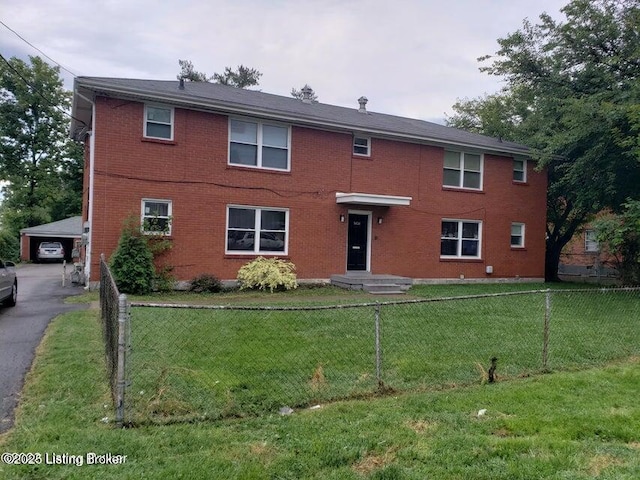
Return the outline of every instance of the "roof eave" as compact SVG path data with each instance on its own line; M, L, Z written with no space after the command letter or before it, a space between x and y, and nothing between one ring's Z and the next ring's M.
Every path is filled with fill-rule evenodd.
M146 90L108 85L101 82L92 82L85 79L77 79L76 89L82 86L96 94L123 96L140 100L154 101L171 104L176 106L195 107L205 110L232 114L253 116L308 126L334 129L344 131L362 131L362 126L339 122L332 122L307 116L296 115L271 109L267 109L228 102L220 102L193 96L186 98L180 94L150 93ZM516 148L508 146L487 146L469 142L458 142L430 136L411 135L403 132L368 128L366 132L371 135L404 140L419 143L426 143L441 146L452 146L462 148L469 148L480 149L486 152L501 154L509 154L530 157L529 148Z

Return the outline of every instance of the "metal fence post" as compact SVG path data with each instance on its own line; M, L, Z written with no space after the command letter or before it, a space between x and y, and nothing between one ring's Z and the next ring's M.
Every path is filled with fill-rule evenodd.
M543 331L543 340L542 363L543 371L548 371L548 357L549 337L550 331L551 309L551 290L547 289L545 292L545 311Z
M117 384L116 423L120 427L124 424L125 408L126 371L126 359L128 339L129 308L126 295L120 294L118 298L119 303L118 312L118 342L117 365Z
M382 356L380 338L380 305L376 304L374 309L375 315L375 342L376 364L376 379L379 387L383 386L382 377Z

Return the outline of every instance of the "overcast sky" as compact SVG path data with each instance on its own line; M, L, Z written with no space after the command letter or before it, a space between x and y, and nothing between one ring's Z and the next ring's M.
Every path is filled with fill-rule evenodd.
M357 107L357 99L363 95L369 99L368 110L441 122L458 98L472 98L499 90L500 80L479 72L477 57L497 51L497 40L520 28L525 17L535 22L543 11L560 20L560 10L569 0L172 0L0 0L0 20L54 60L76 75L174 80L179 70L178 59L191 59L196 69L211 75L242 63L263 73L258 88L264 92L288 96L292 88L310 84L322 103ZM0 52L7 58L41 54L0 24ZM72 88L72 75L62 69L66 87Z

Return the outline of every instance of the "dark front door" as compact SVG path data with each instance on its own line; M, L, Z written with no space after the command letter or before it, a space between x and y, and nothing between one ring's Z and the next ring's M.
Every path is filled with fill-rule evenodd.
M347 270L351 270L362 271L367 270L367 256L368 234L368 216L359 214L349 214L348 241L347 266Z

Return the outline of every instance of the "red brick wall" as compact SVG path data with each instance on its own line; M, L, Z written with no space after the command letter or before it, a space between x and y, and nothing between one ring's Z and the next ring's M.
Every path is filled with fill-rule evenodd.
M546 174L536 172L528 165L528 185L519 185L512 183L512 158L484 155L484 192L453 191L442 187L443 148L373 138L371 158L352 157L352 135L293 126L291 136L291 172L275 172L227 166L228 122L227 116L180 109L175 110L174 142L154 142L143 139L143 104L99 97L96 102L94 201L91 280L97 280L99 255L102 251L109 257L116 248L123 221L130 215L139 218L142 198L168 199L173 201L172 250L164 255L163 261L173 266L176 279L188 280L201 273L212 273L223 279L234 279L240 267L255 256L225 256L226 207L230 204L289 208L288 258L297 265L298 278L327 278L332 274L346 272L347 223L339 222L339 216L352 209L372 211L371 268L372 273L390 273L419 278L474 278L543 277ZM440 231L442 218L483 220L482 260L473 261L440 260ZM412 196L411 206L377 207L337 205L335 192L352 192ZM526 249L517 251L510 248L510 222L526 223ZM494 274L485 275L486 265L493 265ZM379 217L384 218L381 226L375 221Z

